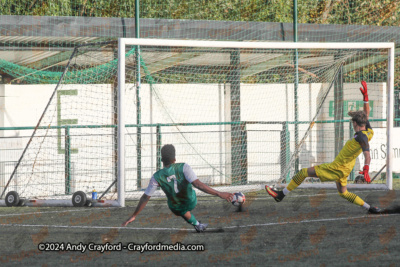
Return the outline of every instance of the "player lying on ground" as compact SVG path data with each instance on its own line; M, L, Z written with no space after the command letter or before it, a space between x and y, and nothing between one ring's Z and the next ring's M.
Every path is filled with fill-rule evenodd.
M191 212L195 207L197 203L196 194L191 185L206 193L217 196L230 202L233 198L233 194L225 192L220 192L211 188L199 180L189 165L185 163L176 163L175 154L175 149L173 145L164 145L161 150L161 155L164 168L154 173L145 192L142 196L136 209L132 216L128 220L121 225L124 226L135 220L137 215L141 212L158 186L163 190L167 197L168 201L167 201L169 209L177 216L180 216L190 224L193 225L197 232L203 232L206 228L208 224L204 224L197 220Z
M357 157L363 152L365 160L365 164L363 170L360 174L363 174L366 181L370 183L369 169L370 159L369 142L373 136L374 133L368 120L370 109L368 100L367 85L363 80L361 83L363 88L359 88L364 98L364 111L357 111L348 113L351 118L355 133L354 138L348 140L333 162L319 165L314 167L304 168L297 173L292 179L287 187L282 190L284 191L278 191L266 185L265 188L269 195L271 195L278 203L290 192L296 188L303 182L306 177L318 177L322 182L329 181L335 181L340 196L346 199L350 202L365 208L371 213L378 213L382 212L379 208L371 206L355 194L347 191L347 178L354 167Z

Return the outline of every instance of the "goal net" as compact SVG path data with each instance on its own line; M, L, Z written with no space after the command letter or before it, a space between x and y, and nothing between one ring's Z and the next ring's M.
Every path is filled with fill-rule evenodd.
M75 191L90 192L95 189L105 199L117 199L122 206L124 199L139 197L146 187L153 173L162 167L160 152L162 145L171 144L175 145L177 162L186 162L191 166L201 181L227 191L259 190L265 184L286 184L298 170L332 161L345 143L354 134L347 112L363 108L362 96L359 90L361 80L367 81L371 108L370 121L375 133L371 143L371 177L385 166L372 185L360 185L378 188L391 188L390 150L391 110L393 111L393 59L393 44L340 44L185 41L138 39L119 39L119 46L115 43L91 44L76 48L61 79L55 89L37 126L3 192L15 191L26 198L70 198ZM362 153L357 160L353 173L348 177L349 183L354 184L364 161ZM307 178L304 186L321 186L319 180Z

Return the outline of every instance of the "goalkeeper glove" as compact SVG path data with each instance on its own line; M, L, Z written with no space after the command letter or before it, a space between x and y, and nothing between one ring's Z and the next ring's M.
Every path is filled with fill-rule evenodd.
M364 178L367 183L370 183L371 181L369 174L369 165L364 165L363 170L363 171L358 172L361 174L363 174Z
M363 95L364 99L364 101L368 101L368 98L367 85L365 81L362 81L361 83L363 88L360 87L360 90Z

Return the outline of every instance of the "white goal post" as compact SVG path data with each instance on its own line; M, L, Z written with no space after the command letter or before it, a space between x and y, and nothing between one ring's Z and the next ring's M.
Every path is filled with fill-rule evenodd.
M125 75L126 71L125 64L125 60L126 46L136 46L139 52L140 46L153 47L166 47L209 48L259 49L325 49L323 50L336 49L356 50L365 49L383 49L387 50L387 57L388 57L386 89L387 97L386 114L387 142L386 151L387 155L386 162L386 184L353 184L349 187L385 189L393 190L392 176L393 152L392 141L394 105L394 65L395 47L394 43L311 43L299 42L295 43L287 42L240 42L218 41L171 40L163 39L150 39L118 38L118 97L119 101L118 124L118 159L125 159L125 152L124 135L126 134L124 117L125 113L123 103L126 79ZM124 160L119 160L118 165L118 201L121 206L124 206L125 200L125 175ZM319 184L305 184L304 187L331 187L335 185L330 184L326 185L317 183Z

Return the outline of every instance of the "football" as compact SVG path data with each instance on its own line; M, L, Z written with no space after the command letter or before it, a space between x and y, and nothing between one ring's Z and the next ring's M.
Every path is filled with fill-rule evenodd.
M232 203L233 205L238 207L242 205L244 202L245 204L245 195L241 192L237 192L239 193L234 193L234 198L233 196Z

